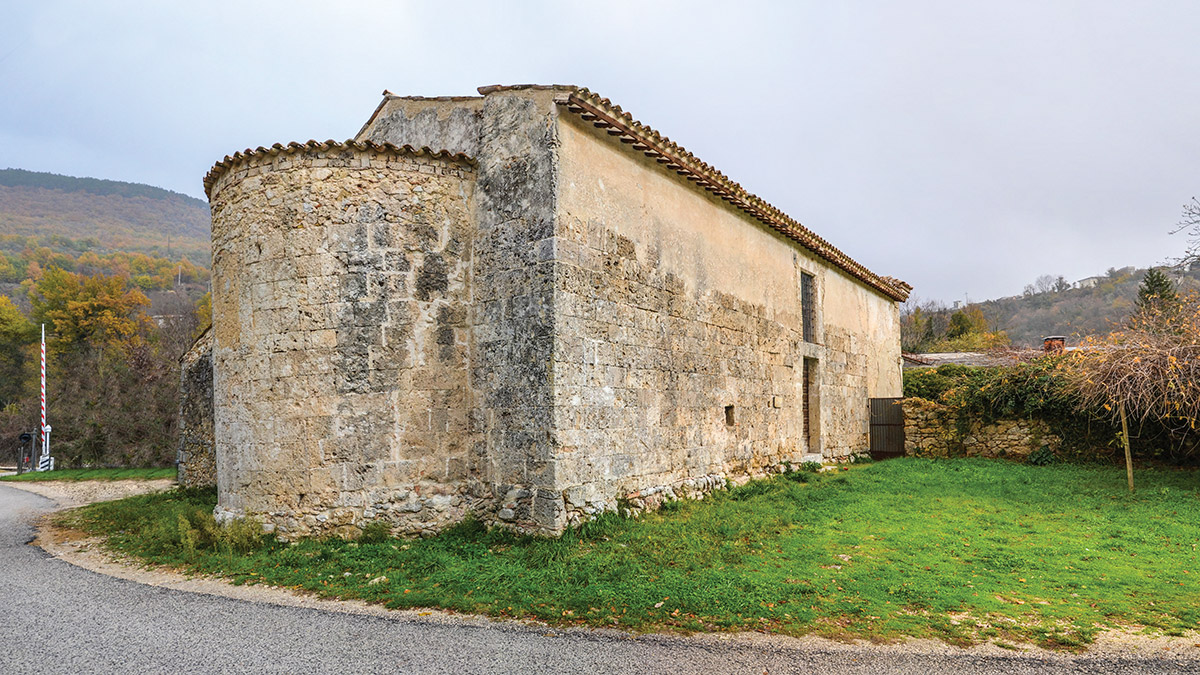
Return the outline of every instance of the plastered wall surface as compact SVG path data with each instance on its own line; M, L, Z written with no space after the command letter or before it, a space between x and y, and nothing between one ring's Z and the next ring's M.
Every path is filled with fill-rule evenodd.
M738 211L576 117L559 117L560 164L558 225L553 245L556 261L555 427L559 488L567 492L571 522L606 504L615 495L652 500L665 490L691 492L703 477L760 475L814 452L837 458L866 447L868 397L899 395L898 345L886 339L899 330L894 301L861 286ZM802 329L801 273L816 278L815 337L806 343ZM818 382L809 402L820 411L807 420L803 403L803 360L808 357Z
M583 493L571 506L578 512L648 488L673 487L690 478L760 474L786 461L799 463L804 452L800 365L805 349L801 329L799 270L812 266L795 248L769 232L744 222L744 216L570 115L559 118L560 164L558 229L553 244L558 265L556 302L558 325L554 375L560 487Z
M844 458L868 446L869 422L868 398L896 398L903 394L899 336L899 309L896 302L862 286L835 268L826 268L822 273L821 294L824 353L821 362L821 423L825 457Z

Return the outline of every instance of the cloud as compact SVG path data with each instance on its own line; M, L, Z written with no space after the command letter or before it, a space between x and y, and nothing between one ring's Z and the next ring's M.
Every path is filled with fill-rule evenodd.
M1010 2L804 3L624 2L244 2L184 3L59 1L14 6L0 30L0 164L145 182L200 196L200 179L216 159L239 149L281 141L350 137L375 107L382 89L420 95L471 94L478 85L527 82L585 85L615 101L877 271L907 279L923 297L979 299L1014 293L1044 272L1082 278L1116 265L1157 263L1184 245L1165 234L1197 187L1193 160L1200 150L1200 86L1190 74L1200 71L1200 51L1193 49L1200 6L1185 2L1155 4Z

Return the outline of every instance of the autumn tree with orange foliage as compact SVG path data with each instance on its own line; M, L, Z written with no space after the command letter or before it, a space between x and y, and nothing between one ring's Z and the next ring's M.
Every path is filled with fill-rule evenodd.
M51 267L24 283L33 322L46 324L49 371L47 398L56 441L52 451L62 466L132 466L167 465L174 459L177 427L179 369L178 359L195 335L197 320L194 312L166 318L157 324L144 314L150 302L127 276L84 275ZM27 383L17 404L0 413L0 441L12 446L12 439L37 419L36 381ZM3 323L27 332L19 312Z
M49 332L54 338L52 345L59 351L73 351L86 347L121 348L129 346L143 338L148 320L144 313L150 302L139 290L129 287L128 281L123 277L87 276L55 268L48 268L37 282L28 282L32 318L35 323L46 323Z
M36 328L6 296L0 296L0 412L19 401L28 383L33 357L33 343L36 333Z

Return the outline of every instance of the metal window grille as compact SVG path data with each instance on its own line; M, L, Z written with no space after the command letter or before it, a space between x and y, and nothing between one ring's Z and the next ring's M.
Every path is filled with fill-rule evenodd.
M801 298L803 341L812 343L816 341L815 331L816 315L814 284L814 277L806 273L801 273Z

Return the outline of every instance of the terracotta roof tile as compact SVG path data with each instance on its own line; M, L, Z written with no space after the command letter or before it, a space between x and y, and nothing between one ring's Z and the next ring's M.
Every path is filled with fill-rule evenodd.
M364 151L387 152L440 159L473 166L476 160L463 153L451 153L445 150L434 151L428 147L415 148L410 145L397 146L391 143L377 143L370 141L360 141L348 140L343 142L311 140L305 143L290 142L286 145L276 143L269 147L259 147L255 149L247 149L227 156L212 167L203 180L206 195L211 198L211 190L217 179L235 163L244 159L260 156L272 156L317 150L342 149Z
M753 194L657 131L635 120L618 106L585 88L580 88L556 98L556 102L622 141L745 212L871 287L898 301L906 300L913 287L902 280L877 275L777 208ZM483 94L502 88L480 88Z

